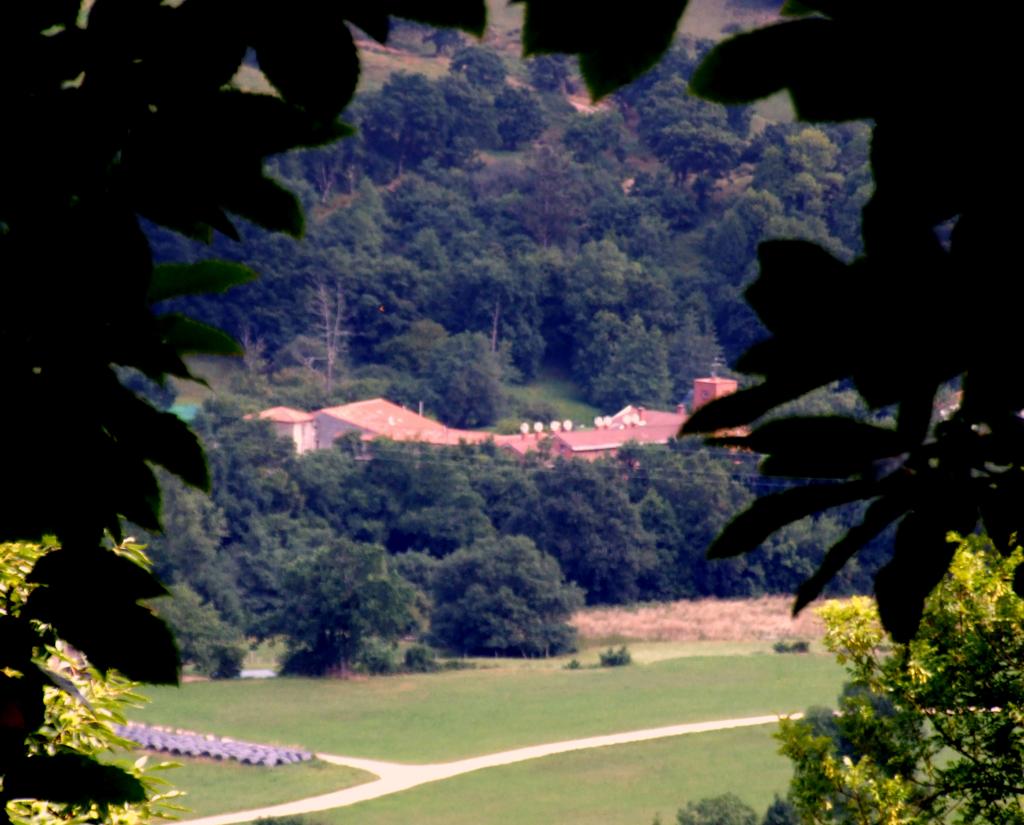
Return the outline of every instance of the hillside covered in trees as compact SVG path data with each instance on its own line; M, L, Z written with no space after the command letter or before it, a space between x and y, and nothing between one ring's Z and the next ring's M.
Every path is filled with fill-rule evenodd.
M389 68L347 111L357 135L333 146L280 156L273 170L285 186L301 193L310 219L301 243L246 225L244 246L197 247L153 229L156 253L167 260L230 257L255 267L261 279L221 295L177 302L175 306L239 336L248 354L196 420L213 467L213 502L168 480L167 532L151 540L158 571L192 606L169 617L184 640L211 633L234 662L243 636L291 635L293 669L310 671L356 662L365 651L358 644L310 665L295 605L329 599L320 571L348 565L389 586L367 637L417 633L453 651L538 653L572 644L562 631L537 629L525 644L512 595L480 609L508 619L502 629L481 637L482 619L454 615L467 600L444 586L456 570L474 570L496 590L502 553L519 554L519 565L536 566L562 622L573 604L791 592L808 577L857 513L807 520L774 537L756 557L708 563L703 552L724 524L757 494L786 483L758 478L752 454L702 450L690 442L654 449L630 448L597 463L514 458L487 446L440 449L376 442L371 459L343 439L336 450L298 457L262 423L242 420L245 413L277 403L310 409L375 396L426 409L451 426L513 428L522 419L562 418L558 399L537 401L514 391L542 377L557 376L597 411L610 412L632 402L657 408L686 401L693 379L727 363L763 334L739 295L754 275L756 242L770 236L808 237L845 259L858 252L858 210L870 192L866 125L814 127L771 117L772 110L710 105L687 94L687 81L711 43L683 37L653 71L595 107L584 102L581 82L569 60L552 55L522 62L500 48L402 23L387 57ZM833 583L832 592L865 592L880 552L868 553ZM853 409L852 394L838 390L801 402L806 412ZM220 664L186 644L186 653L214 672ZM360 582L336 583L356 595Z
M323 590L325 579L373 557L363 579L345 584L355 599L365 582L390 582L387 623L400 616L389 636L419 633L454 652L541 653L571 645L571 637L552 647L520 641L538 603L562 591L567 581L580 590L553 613L561 627L575 606L711 596L740 597L792 592L820 563L825 548L851 524L853 512L803 521L772 538L760 553L732 561L708 561L705 548L733 514L766 489L753 456L698 448L683 441L667 447L625 447L615 457L598 460L551 459L540 450L523 458L489 445L446 447L376 440L369 460L358 438L342 438L336 448L295 456L291 442L275 435L267 422L243 420L238 405L209 402L195 423L209 451L213 476L213 499L166 478L166 534L151 537L150 552L160 577L186 598L165 605L186 649L204 633L216 639L215 648L240 650L243 637L294 636L299 614L311 604L335 604L340 597ZM452 593L453 582L463 582L472 557L485 568L491 600L470 620L455 621L449 616L462 595ZM858 562L847 565L831 586L831 593L867 592L874 566L885 557L881 541ZM501 552L525 554L539 571L530 585L512 581L527 562L500 567ZM481 641L469 630L504 615L507 630ZM463 628L439 633L431 622L440 610L446 627ZM207 653L192 656L214 672ZM331 548L340 555L328 564L322 555ZM377 636L382 624L367 628L367 639ZM527 599L517 588L532 587Z
M391 56L395 70L376 89L359 95L346 114L358 133L330 147L280 156L274 170L285 186L301 193L310 216L302 242L246 226L244 246L188 247L174 235L156 234L157 255L170 260L212 256L243 259L261 274L259 281L223 295L189 301L184 309L234 332L247 346L246 370L234 389L257 401L311 408L378 395L414 407L420 403L452 426L488 426L505 416L549 418L545 410L519 409L501 389L543 375L568 376L586 402L607 413L633 402L656 406L683 401L693 379L731 360L762 335L759 324L739 295L755 272L755 244L764 237L787 236L811 239L847 259L858 249L858 210L870 192L866 125L819 127L770 120L749 107L725 107L696 100L686 92L687 79L711 43L684 38L654 70L596 107L583 104L582 85L568 60L554 55L521 62L502 50L450 37L434 44L432 30L405 23L393 40L409 50ZM430 67L431 76L403 71L405 64Z

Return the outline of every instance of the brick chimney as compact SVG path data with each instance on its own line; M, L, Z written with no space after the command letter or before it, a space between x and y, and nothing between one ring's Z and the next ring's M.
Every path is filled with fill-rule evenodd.
M736 380L713 376L694 380L693 391L693 410L695 411L708 402L733 393L737 390L739 384Z

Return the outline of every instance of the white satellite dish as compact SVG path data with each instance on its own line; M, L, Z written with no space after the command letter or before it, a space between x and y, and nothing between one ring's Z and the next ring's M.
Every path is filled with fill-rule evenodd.
M567 419L562 422L562 428L564 431L571 432L574 426L572 420Z
M539 421L534 423L533 428L536 433L541 433L544 429L544 424Z
M550 422L549 427L552 432L559 432L561 429L561 422L556 420Z
M596 416L594 419L594 424L595 428L602 428L604 420L602 416Z
M522 422L519 428L521 433L524 435L528 434L530 431L530 425L526 422Z

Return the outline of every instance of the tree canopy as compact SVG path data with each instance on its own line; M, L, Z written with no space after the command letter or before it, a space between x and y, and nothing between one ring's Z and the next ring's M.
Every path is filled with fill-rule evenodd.
M288 652L284 666L285 672L311 675L348 672L369 638L392 642L415 625L412 609L413 591L408 583L390 571L385 550L377 545L338 540L296 560L284 570L283 590L286 596L271 623L271 629L287 638Z
M556 560L541 551L524 535L481 540L448 556L433 573L434 608L431 623L431 635L445 647L461 653L547 656L573 649L575 632L568 624L569 617L583 605L582 590L566 582Z
M923 620L916 639L885 652L886 637L874 605L865 597L828 605L820 610L826 624L826 645L844 665L851 679L839 704L839 716L827 709L808 713L805 720L784 722L781 733L782 751L795 763L790 795L805 821L817 823L933 822L1006 823L1021 822L1024 789L1019 766L1024 747L1020 717L1024 688L1016 664L1024 653L1024 603L1013 591L1015 573L1024 555L1019 547L1004 559L985 537L975 536L953 542L951 570L926 601Z

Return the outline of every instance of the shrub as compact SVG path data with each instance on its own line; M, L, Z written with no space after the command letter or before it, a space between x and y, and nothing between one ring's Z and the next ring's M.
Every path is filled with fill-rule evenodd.
M572 670L581 669L582 666L578 659L574 658L564 666L566 670L567 669Z
M440 667L444 670L454 671L459 670L476 669L478 665L474 662L455 658L444 659Z
M697 802L691 802L677 812L677 825L757 825L757 813L731 792L715 797L702 799Z
M408 672L417 673L424 673L437 671L440 667L437 661L436 654L434 650L428 646L417 644L412 646L405 651L404 662L404 670Z
M777 653L783 654L788 653L808 653L810 644L807 640L797 640L790 642L779 640L773 644L773 650Z
M611 647L599 654L600 658L600 665L603 667L612 667L625 666L632 663L632 657L627 647L623 645L616 650Z
M364 643L357 660L357 664L360 670L373 675L385 675L395 673L399 670L395 645L378 639L368 639Z

